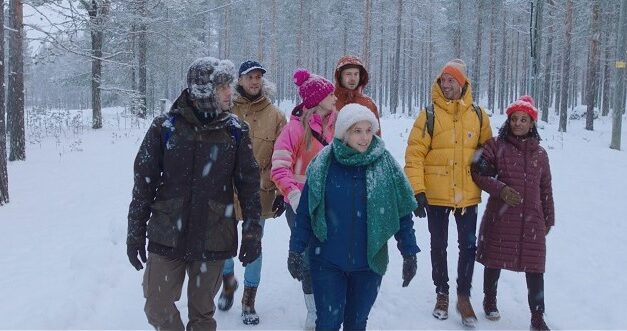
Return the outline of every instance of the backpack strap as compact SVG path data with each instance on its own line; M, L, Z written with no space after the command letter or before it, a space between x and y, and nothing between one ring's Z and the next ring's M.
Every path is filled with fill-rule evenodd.
M479 120L480 124L480 130L482 129L483 119L483 114L481 109L480 106L476 105L473 102L472 107L476 114Z
M161 136L162 142L162 150L164 150L167 145L167 143L171 137L175 128L176 121L176 117L172 114L171 114L167 116L166 120L162 126ZM165 123L168 122L167 124Z
M323 136L318 133L318 132L311 130L312 134L313 137L324 146L327 146L328 144L328 143L323 137Z

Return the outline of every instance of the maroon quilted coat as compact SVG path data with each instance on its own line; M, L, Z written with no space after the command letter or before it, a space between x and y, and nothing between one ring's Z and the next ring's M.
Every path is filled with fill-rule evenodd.
M539 144L538 139L532 138L520 139L508 134L505 138L493 138L485 143L481 157L486 164L492 165L496 171L496 176L491 176L487 173L480 174L474 167L472 177L479 187L490 194L480 227L478 243L477 261L490 268L506 269L514 271L543 273L545 269L546 246L545 241L546 228L554 225L554 209L549 162L547 153ZM500 197L500 192L507 184L521 194L523 200L521 204L515 207L508 206Z

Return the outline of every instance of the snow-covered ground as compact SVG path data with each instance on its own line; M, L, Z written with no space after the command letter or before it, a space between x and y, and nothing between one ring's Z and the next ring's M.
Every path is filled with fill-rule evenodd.
M148 122L137 122L121 116L122 108L105 109L105 128L97 131L86 129L48 135L32 133L42 128L28 128L37 141L27 146L27 161L9 163L10 204L0 207L0 238L2 275L0 279L0 329L149 329L143 310L141 283L142 272L136 272L128 262L125 252L126 218L132 185L132 163ZM584 131L584 120L570 121L567 133L558 133L555 119L551 117L551 124L540 123L540 130L551 161L556 211L556 226L548 237L548 258L545 279L546 314L548 325L555 329L626 329L627 285L624 276L627 264L627 231L625 194L627 153L610 149L611 117L595 120L595 132ZM390 264L368 323L369 329L461 329L459 318L452 307L449 320L439 321L430 316L435 298L429 259L429 236L425 219L416 219L415 228L421 252L418 256L418 273L408 288L401 288L401 257L392 244ZM236 302L230 312L216 312L219 329L301 329L304 322L305 310L300 284L290 277L286 267L289 231L285 218L266 222L262 279L256 304L262 322L255 328L242 325L239 314L241 290L236 293ZM524 274L502 272L498 300L502 319L496 323L486 320L481 312L483 266L476 264L472 302L479 317L478 329L528 329L529 321ZM383 134L387 146L403 165L406 141L414 119L387 115L382 121ZM454 295L457 254L455 226L450 222L449 273L451 289ZM185 290L178 305L185 320L187 315ZM490 118L494 130L503 123L505 117L497 115ZM89 111L78 119L88 127ZM242 268L238 263L235 274L242 278ZM627 146L627 133L622 136L623 146Z

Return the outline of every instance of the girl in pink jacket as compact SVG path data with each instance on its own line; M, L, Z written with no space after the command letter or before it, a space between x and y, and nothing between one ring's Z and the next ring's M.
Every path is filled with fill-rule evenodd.
M294 225L295 214L306 179L306 171L309 164L322 148L331 142L333 138L335 121L337 115L335 105L337 99L334 94L334 85L328 80L322 77L311 73L305 69L297 69L293 76L303 103L296 106L292 112L290 120L283 129L274 145L271 174L273 180L289 204L286 210L286 218L291 229ZM304 329L314 329L316 313L308 266L304 266L302 286L308 311Z

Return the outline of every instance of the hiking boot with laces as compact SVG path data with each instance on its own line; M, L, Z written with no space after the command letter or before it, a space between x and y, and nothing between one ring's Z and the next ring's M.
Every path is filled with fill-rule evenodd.
M543 312L539 311L533 311L531 317L531 321L530 330L533 331L550 331L549 327L547 325L544 320L543 316Z
M440 320L445 320L448 318L448 314L449 298L448 294L438 293L437 295L435 308L434 309L432 315L436 318Z
M477 322L477 318L471 304L469 296L462 295L458 295L457 306L456 304L457 311L461 314L462 324L466 327L471 328L475 328Z
M500 313L497 308L497 303L496 296L494 295L485 295L483 302L483 308L487 319L492 321L496 321L500 319Z

